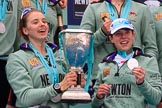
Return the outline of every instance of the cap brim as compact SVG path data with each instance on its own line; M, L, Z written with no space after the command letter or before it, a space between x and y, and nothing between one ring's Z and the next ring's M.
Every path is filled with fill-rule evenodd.
M112 31L110 31L110 34L114 34L116 32L121 29L128 28L126 29L134 30L134 28L129 26L120 26L122 27L118 27Z

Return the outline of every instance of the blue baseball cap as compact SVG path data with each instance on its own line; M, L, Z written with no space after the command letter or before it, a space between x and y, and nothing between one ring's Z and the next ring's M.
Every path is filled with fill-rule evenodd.
M119 19L115 19L110 26L110 34L113 34L119 30L125 28L129 29L134 30L134 27L132 23L130 23L132 22L128 20L123 18L117 18Z

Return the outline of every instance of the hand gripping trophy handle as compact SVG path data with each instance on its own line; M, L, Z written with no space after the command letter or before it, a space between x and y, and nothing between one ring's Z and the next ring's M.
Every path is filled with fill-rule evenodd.
M93 58L93 36L91 31L80 29L66 29L60 32L59 37L60 48L64 54L65 59L70 69L68 70L77 72L78 76L77 81L77 87L74 86L70 88L62 94L61 99L62 101L67 102L80 102L78 103L90 102L91 100L91 98L88 92L87 93L88 89L91 79L91 75ZM84 88L81 87L81 75L83 71L83 67L85 66L86 63L88 67L88 73L86 83ZM59 55L64 55L62 54L61 54Z

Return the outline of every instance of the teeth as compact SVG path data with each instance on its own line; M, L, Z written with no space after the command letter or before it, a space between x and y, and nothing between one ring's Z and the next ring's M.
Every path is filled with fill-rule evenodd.
M128 43L126 42L120 42L123 43Z
M129 43L127 41L123 41L120 43L124 44Z
M41 32L42 32L46 31L43 29L38 30Z

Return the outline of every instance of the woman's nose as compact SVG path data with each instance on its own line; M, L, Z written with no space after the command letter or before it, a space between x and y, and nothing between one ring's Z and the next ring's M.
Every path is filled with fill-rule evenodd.
M47 24L42 21L40 21L40 25L45 25Z
M126 33L121 33L121 38L125 38L126 37Z

